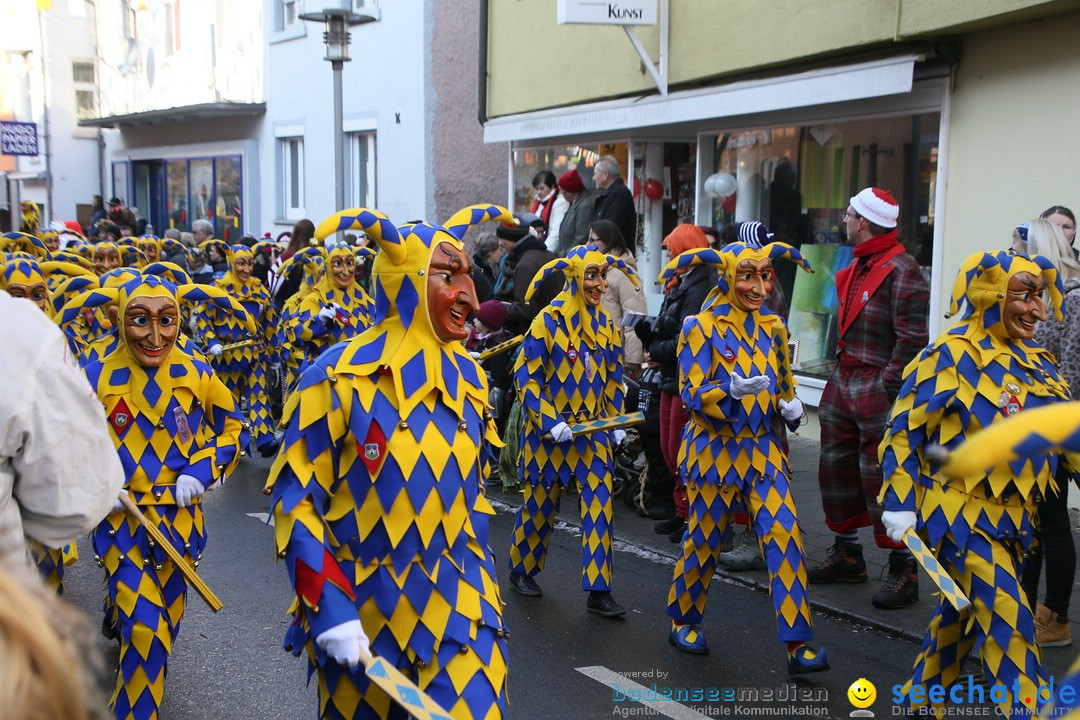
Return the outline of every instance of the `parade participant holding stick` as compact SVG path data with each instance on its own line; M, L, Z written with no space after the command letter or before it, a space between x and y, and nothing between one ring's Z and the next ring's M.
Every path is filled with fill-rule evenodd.
M207 537L200 501L209 486L223 481L239 461L249 439L232 395L207 364L176 349L180 301L213 302L246 318L246 312L222 291L202 285L174 285L157 276L138 276L118 288L91 290L68 304L90 306L116 302L120 344L100 361L91 362L84 369L104 406L113 442L127 475L124 492L167 538L188 564L199 562ZM188 584L177 566L118 499L112 511L91 535L94 549L106 573L106 615L102 630L118 637L120 643L119 670L111 704L118 719L155 720L162 697L167 662L183 615Z
M829 670L825 648L816 651L806 643L813 638L802 536L790 485L790 469L773 424L778 413L792 430L800 424L805 409L795 394L788 353L788 333L781 317L761 307L774 282L773 259L788 258L809 271L811 267L794 247L778 242L759 247L733 243L720 252L712 249L691 250L678 256L666 267L662 280L696 263L719 265L719 287L699 314L689 317L682 326L678 354L681 400L686 404L690 419L683 432L678 461L687 488L689 507L688 526L668 597L668 613L673 619L668 641L684 652L699 654L709 652L700 626L712 574L735 509L745 507L765 560L781 641L787 645L787 672L793 675Z
M1035 503L1052 486L1057 457L1022 459L961 477L946 477L927 449L934 444L950 448L1021 411L1068 400L1070 391L1057 372L1052 355L1033 339L1036 322L1047 320L1043 294L1048 290L1057 320L1061 320L1062 285L1052 264L1040 256L1013 255L1003 252L972 254L963 264L954 286L950 314L965 310L959 321L921 352L908 367L879 452L885 480L880 499L886 509L881 518L891 538L899 544L910 531L916 531L971 604L961 611L943 598L936 607L904 694L912 706L940 714L944 710L925 696L907 695L911 687L948 686L959 676L963 657L978 654L988 683L1004 686L1007 697L998 705L1004 714L1035 712L1046 700L1036 690L1047 682L1036 643L1034 614L1019 579L1021 558L1026 557L1034 537L1033 527Z
M572 481L578 484L581 494L582 534L582 589L588 591L587 611L609 617L624 615L626 610L612 598L612 449L625 440L625 430L599 431L576 436L569 426L623 413L623 357L621 332L601 305L609 266L617 267L637 284L636 272L622 260L579 245L570 249L566 257L553 260L542 267L533 280L529 296L554 272L565 274L565 287L532 322L514 366L515 383L524 412L519 473L524 481L524 503L518 511L509 555L510 583L518 593L535 597L543 593L533 577L543 570L550 535L563 491Z
M312 671L318 673L320 718L388 718L391 699L358 665L369 652L405 673L454 718L502 718L506 709L506 644L493 556L488 544L488 518L495 513L482 493L499 438L486 404L488 391L483 372L462 346L468 314L477 309L468 256L460 239L471 225L488 220L513 221L506 209L487 205L467 207L441 227L420 223L398 228L379 212L359 208L338 213L319 225L320 237L338 231L363 230L381 247L373 265L375 324L352 340L332 346L303 373L284 411L285 437L269 478L278 556L284 559L297 597L291 610L297 618L286 635L285 648L297 654L306 650Z

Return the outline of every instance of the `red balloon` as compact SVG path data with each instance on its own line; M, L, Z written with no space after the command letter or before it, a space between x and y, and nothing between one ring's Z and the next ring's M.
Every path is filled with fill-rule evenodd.
M664 188L661 182L654 178L649 178L644 185L644 192L647 198L653 201L660 200L664 194Z
M736 194L733 194L724 198L722 202L722 208L725 213L734 213L736 208L736 201L737 199Z

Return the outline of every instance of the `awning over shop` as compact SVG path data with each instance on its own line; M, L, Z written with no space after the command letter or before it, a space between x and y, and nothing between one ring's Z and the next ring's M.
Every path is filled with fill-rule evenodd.
M86 127L116 128L193 122L231 117L252 116L266 114L266 103L241 103L217 102L148 111L130 114L80 120L78 125Z
M630 131L639 128L663 126L907 93L912 91L914 68L920 56L915 53L901 56L848 65L815 69L792 74L741 81L705 88L671 93L667 96L653 95L605 101L519 114L490 119L485 124L484 140L488 143L507 142Z

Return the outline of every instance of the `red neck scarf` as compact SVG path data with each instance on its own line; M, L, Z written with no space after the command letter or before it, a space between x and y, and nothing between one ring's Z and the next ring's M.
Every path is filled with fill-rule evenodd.
M898 242L897 235L897 231L894 229L886 233L872 238L853 247L854 257L862 257L871 256L889 249Z

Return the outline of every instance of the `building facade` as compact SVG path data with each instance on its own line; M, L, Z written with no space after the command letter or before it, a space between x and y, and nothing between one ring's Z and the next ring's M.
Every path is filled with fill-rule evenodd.
M869 184L890 189L901 202L900 236L932 282L931 337L942 327L948 294L961 260L972 251L1008 247L1012 229L1052 205L1080 206L1076 78L1080 54L1069 41L1080 29L1080 16L1070 2L1002 1L943 3L914 0L868 3L850 0L795 4L729 0L719 4L660 1L657 24L632 28L642 53L620 26L557 24L555 6L536 3L485 3L488 54L485 138L512 144L510 198L521 208L530 198L532 172L547 167L558 173L575 166L586 179L598 155L615 155L631 185L660 180L664 196L653 201L640 192L638 254L651 304L659 305L660 239L679 221L719 227L734 221L761 220L782 240L800 247L818 270L814 275L782 273L803 399L814 405L835 362L836 328L835 272L852 258L840 235L840 217L853 193ZM535 48L575 48L569 62L553 63L549 72L536 73L533 60L520 52L511 29L527 27ZM1003 159L1020 144L1024 159L1012 166Z

